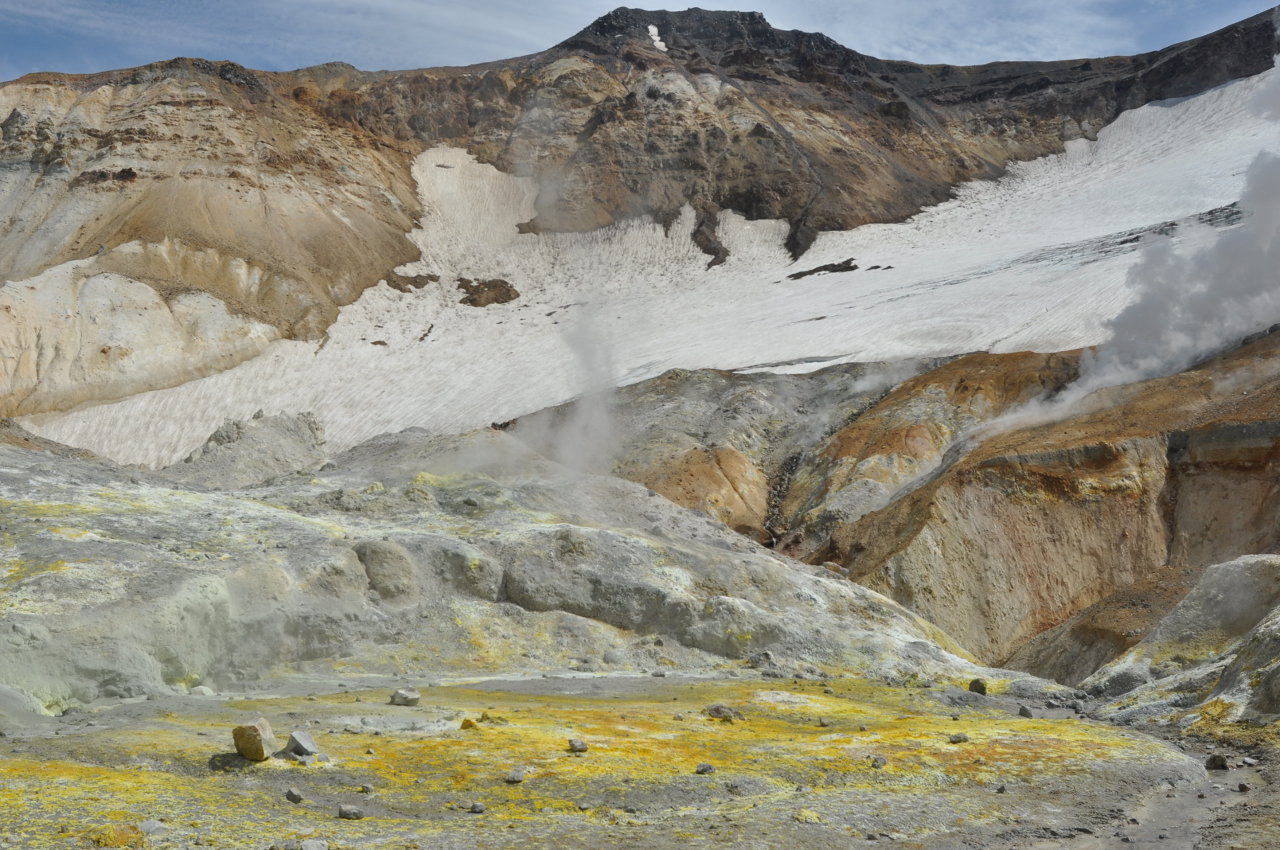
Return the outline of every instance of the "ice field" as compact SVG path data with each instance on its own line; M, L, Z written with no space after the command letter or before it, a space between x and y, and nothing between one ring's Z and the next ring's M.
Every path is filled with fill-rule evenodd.
M972 351L1061 350L1104 342L1107 322L1134 298L1125 280L1142 247L1141 236L1173 220L1184 252L1211 242L1240 216L1220 209L1240 199L1246 170L1262 150L1280 150L1280 126L1254 108L1258 90L1280 82L1275 70L1186 99L1156 103L1123 114L1093 141L1073 140L1062 154L1012 166L1004 178L960 186L953 199L904 222L826 234L795 264L781 247L787 224L721 215L721 239L732 253L726 264L710 269L689 236L694 217L688 212L665 234L660 226L639 219L587 234L518 234L516 225L533 217L534 183L476 163L464 151L439 147L422 153L414 167L425 211L419 230L410 234L423 255L402 274L439 274L442 282L406 294L380 284L345 309L323 343L276 341L260 357L209 378L91 408L22 420L35 432L133 464L166 464L182 458L224 420L266 412L314 411L324 422L331 447L342 449L376 434L416 426L451 433L515 417L575 397L587 389L639 381L673 368L810 370L842 360L879 361ZM522 295L513 302L481 308L460 305L458 277L507 279ZM858 270L788 279L790 274L853 258Z

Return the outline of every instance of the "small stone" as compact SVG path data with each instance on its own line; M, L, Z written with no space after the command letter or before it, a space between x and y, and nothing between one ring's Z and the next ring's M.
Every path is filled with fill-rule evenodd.
M964 733L951 734L948 739L951 744L960 744L969 742L969 737Z
M514 768L505 775L504 780L507 784L521 784L525 779L525 772L523 768Z
M1215 753L1208 756L1205 763L1206 770L1229 770L1229 764L1225 755L1219 753Z
M1249 757L1243 757L1241 760L1243 765L1250 767L1258 765L1258 761L1256 759Z
M968 691L982 695L986 695L988 691L986 683L982 678L975 678L968 684Z
M1250 784L1241 782L1238 785L1237 791L1241 793L1246 793L1251 791L1252 787Z
M373 793L374 789L373 787L367 784L359 786L358 793L369 794Z
M284 748L286 752L299 756L313 756L318 754L319 750L310 733L305 731L293 731L290 736L288 742Z
M477 722L470 718L465 718L460 725L460 730L473 730L478 728Z
M408 688L402 688L394 691L390 698L390 704L398 706L418 706L421 698L419 690Z
M1007 785L1002 784L996 789L996 793L1003 794L1007 793Z
M235 727L232 731L233 739L237 753L243 757L252 761L265 761L279 748L270 725L266 719L260 717L255 723Z
M651 672L651 677L662 678L667 676L667 672L663 670L655 670Z
M304 798L300 791L295 788L289 788L285 793L285 798L290 802L296 804L302 802Z
M886 766L887 762L886 758L879 755L877 755L870 758L871 767L875 769L880 769Z
M830 695L835 693L834 689L829 687L825 687L827 688L824 688L824 694L826 694Z
M831 726L830 722L824 718L820 717L817 722L817 725L821 728L827 728Z
M860 724L858 728L859 728L859 731L864 732L868 731L868 727L865 725Z
M1034 716L1030 708L1024 705L1019 706L1018 715L1024 718L1033 718Z
M364 818L364 813L359 807L348 805L339 805L338 810L338 818L350 820L359 820Z
M366 751L365 751L367 755L374 755L375 753L374 749L372 748L367 748Z
M468 811L473 814L481 814L485 812L486 808L484 804L479 802L473 802L470 806Z
M568 748L570 752L577 753L583 753L587 752L589 748L586 742L585 742L580 739L572 738L568 740Z
M702 711L707 717L729 723L739 720L743 720L744 718L741 712L729 706L717 703L707 707Z
M694 772L699 775L707 775L715 772L716 768L712 765L708 763L699 763Z

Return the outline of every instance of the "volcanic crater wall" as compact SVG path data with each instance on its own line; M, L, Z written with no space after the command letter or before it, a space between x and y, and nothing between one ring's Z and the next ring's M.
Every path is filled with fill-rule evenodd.
M694 240L713 264L728 256L716 229L721 211L788 222L787 248L798 257L821 231L905 218L941 199L960 181L998 175L1007 163L1061 150L1065 140L1090 136L1122 111L1157 98L1186 95L1269 68L1276 50L1275 15L1267 12L1199 40L1137 57L955 68L878 60L852 51L819 34L775 30L758 14L693 10L673 13L618 9L549 51L472 67L371 73L336 63L285 73L257 72L231 63L184 59L93 75L34 74L0 86L0 204L8 215L0 240L0 339L0 416L62 410L185 382L256 356L275 338L321 338L341 307L382 279L404 286L393 270L419 257L407 235L421 213L411 170L413 156L437 143L466 148L483 162L534 180L539 190L525 231L582 231L642 215L670 225L686 206L695 210Z

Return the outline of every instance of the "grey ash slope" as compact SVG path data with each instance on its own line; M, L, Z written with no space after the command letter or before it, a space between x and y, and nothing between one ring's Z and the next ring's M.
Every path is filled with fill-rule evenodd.
M7 524L0 551L5 570L1 629L6 637L0 680L55 709L96 700L172 692L201 681L219 688L265 686L282 676L342 666L387 674L411 671L525 672L585 665L593 669L650 669L664 665L698 671L765 652L783 671L817 667L891 677L970 677L979 669L940 647L953 645L937 630L883 597L756 546L700 513L684 510L636 484L573 472L544 460L498 431L442 440L413 430L368 442L335 458L319 472L284 475L265 487L220 493L190 489L100 461L60 458L24 447L0 445L0 488Z

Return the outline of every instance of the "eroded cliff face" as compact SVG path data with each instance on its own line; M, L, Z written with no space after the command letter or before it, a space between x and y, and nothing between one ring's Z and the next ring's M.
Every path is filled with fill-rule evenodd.
M92 77L30 76L0 88L0 196L8 217L0 237L0 290L0 416L64 409L183 382L254 357L274 338L318 338L337 316L337 310L418 252L405 237L418 210L408 153L338 127L277 96L258 76L228 63L176 60L160 65Z

